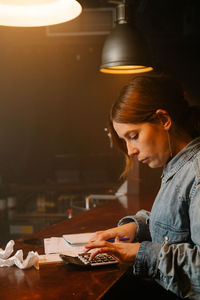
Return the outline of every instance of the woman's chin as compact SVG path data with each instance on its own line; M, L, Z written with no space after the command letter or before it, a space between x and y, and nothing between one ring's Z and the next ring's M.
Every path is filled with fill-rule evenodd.
M158 168L163 166L158 162L157 162L152 161L148 163L148 166L151 168Z

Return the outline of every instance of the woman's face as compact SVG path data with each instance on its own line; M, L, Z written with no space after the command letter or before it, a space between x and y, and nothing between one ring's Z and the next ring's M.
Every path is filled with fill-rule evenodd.
M129 156L137 156L138 161L148 164L149 167L154 168L161 167L165 165L168 161L170 157L170 153L168 135L167 131L163 127L160 123L147 123L149 122L134 124L118 123L113 120L113 126L119 138L124 140L127 148L127 152Z

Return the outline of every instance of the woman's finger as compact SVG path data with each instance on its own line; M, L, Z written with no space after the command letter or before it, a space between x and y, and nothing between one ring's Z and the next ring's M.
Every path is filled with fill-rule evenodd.
M97 231L91 238L88 242L89 242L89 243L94 241L98 239L99 237L103 232L104 231Z
M119 237L117 235L115 238L115 243L119 243L120 241Z
M117 253L115 249L113 249L110 247L101 247L103 248L98 248L91 252L90 256L90 260L91 260L97 255L101 253L104 253L111 254L115 255L115 258L118 259L116 255L116 253Z
M92 249L101 247L105 247L107 244L111 244L109 242L103 241L97 241L99 240L86 244L84 247L86 247L84 248L89 250Z
M93 242L97 240L102 241L108 240L112 238L114 239L116 236L119 229L117 226L116 228L112 228L104 231L97 231L91 238L89 242Z

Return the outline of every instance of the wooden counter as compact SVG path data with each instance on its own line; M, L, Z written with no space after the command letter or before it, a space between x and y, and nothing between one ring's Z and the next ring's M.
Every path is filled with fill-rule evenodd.
M49 264L40 266L40 271L33 268L25 270L21 270L16 267L10 267L0 268L0 299L6 300L9 299L38 299L46 299L44 300L59 299L101 299L106 293L123 275L126 272L127 268L123 266L114 266L90 270L78 270L69 265L63 264ZM125 207L117 200L111 200L102 205L77 215L71 219L67 219L57 224L53 225L23 239L16 241L14 250L23 249L25 257L29 251L36 251L40 254L44 254L43 238L55 236L59 237L67 233L76 233L87 232L106 229L115 226L120 218L126 215L135 213L138 209L142 208L149 209L152 204L152 200L140 200L134 197L125 202Z

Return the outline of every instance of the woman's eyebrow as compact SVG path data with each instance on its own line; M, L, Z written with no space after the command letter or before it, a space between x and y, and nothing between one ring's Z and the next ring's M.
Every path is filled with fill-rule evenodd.
M134 129L127 131L124 135L124 137L128 138L132 132L133 133L136 134L136 130L132 130Z

